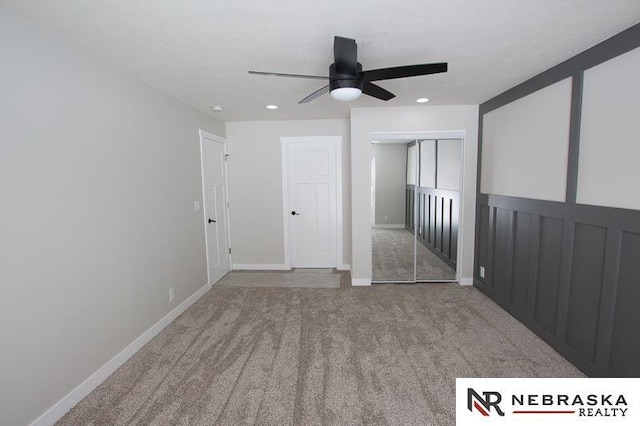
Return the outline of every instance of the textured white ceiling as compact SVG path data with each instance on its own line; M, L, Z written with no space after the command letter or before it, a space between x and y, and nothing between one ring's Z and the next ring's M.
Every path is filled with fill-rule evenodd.
M1 7L56 34L67 42L161 90L224 121L277 119L338 118L348 117L350 107L400 106L414 105L417 97L430 97L430 104L478 104L635 24L640 22L640 1L636 0L316 0L100 0L0 0ZM358 43L358 56L365 69L443 61L449 62L449 73L379 82L381 86L396 94L396 98L386 102L364 96L355 102L339 103L326 95L308 104L298 105L298 101L324 84L320 81L248 75L247 70L326 75L332 59L333 35L355 38ZM211 112L212 105L224 105L223 113ZM265 110L266 104L277 104L277 111Z

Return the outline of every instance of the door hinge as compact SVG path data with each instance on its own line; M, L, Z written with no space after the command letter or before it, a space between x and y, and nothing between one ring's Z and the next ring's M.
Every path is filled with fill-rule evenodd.
M232 252L231 248L228 249L230 255Z
M230 155L228 154L225 154L224 156L226 162L227 160Z

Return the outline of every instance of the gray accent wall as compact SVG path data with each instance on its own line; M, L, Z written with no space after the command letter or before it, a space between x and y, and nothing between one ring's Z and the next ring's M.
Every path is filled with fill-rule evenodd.
M405 228L416 235L417 241L423 245L455 270L457 266L457 260L459 225L461 161L462 151L462 141L458 139L418 140L413 144L409 144L409 148L418 147L419 165L417 173L419 185L411 185L407 179L406 194L406 209Z
M418 242L422 244L433 253L455 270L457 266L457 260L459 225L460 192L423 187L416 187L412 185L407 185L407 208L406 229L415 234ZM414 207L417 202L417 208Z
M624 179L618 169L629 170L629 157L637 160L638 132L627 131L624 137L596 130L607 126L607 119L592 92L597 91L591 83L599 68L609 70L608 78L599 73L597 84L607 86L608 109L606 114L622 121L617 127L635 129L637 119L628 114L629 103L638 104L625 91L637 91L637 78L624 80L616 77L622 75L640 75L640 62L635 60L640 44L640 24L617 35L482 104L479 113L479 157L474 285L516 317L587 374L593 376L640 377L640 334L636 331L640 320L640 212L634 203L637 168ZM540 102L542 93L560 82L570 81L570 108L564 124L558 121L558 115L545 120L545 109L558 106L541 103L538 108L518 111L512 120L524 122L538 119L537 129L568 129L556 140L565 147L566 159L563 168L552 158L554 178L552 183L547 177L548 165L542 152L536 150L536 139L527 141L529 134L509 133L503 127L513 126L513 122L496 123L493 117L535 98ZM523 144L523 149L530 152L527 173L538 174L546 189L541 192L492 193L492 188L503 188L505 183L487 181L494 156L503 161L509 157L491 151L505 142L492 139L495 135L509 134L514 145ZM500 179L519 179L519 169L503 163ZM564 173L567 177L559 189L556 179ZM593 159L598 151L602 161ZM621 204L626 195L631 201ZM487 117L491 123L486 131Z

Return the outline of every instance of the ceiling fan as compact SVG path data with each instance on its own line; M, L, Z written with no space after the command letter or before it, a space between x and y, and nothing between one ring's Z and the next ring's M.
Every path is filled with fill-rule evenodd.
M363 71L362 66L357 60L357 45L355 39L334 36L334 63L329 66L329 76L320 76L254 71L249 71L250 74L324 80L329 80L329 84L312 93L300 101L300 104L309 102L330 91L332 98L342 101L350 101L356 99L363 93L382 100L387 101L395 97L393 93L371 82L376 81L416 76L439 73L447 71L447 63L436 63L411 65Z

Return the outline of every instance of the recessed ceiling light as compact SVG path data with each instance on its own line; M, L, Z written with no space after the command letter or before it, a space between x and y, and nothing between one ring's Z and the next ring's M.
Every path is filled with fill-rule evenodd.
M425 103L429 101L429 99L427 98L420 98L415 101L418 103Z
M212 107L212 110L215 112L222 112L224 109L224 107L219 105L216 105Z
M277 105L267 105L266 108L271 110L275 110L279 108L278 107Z

